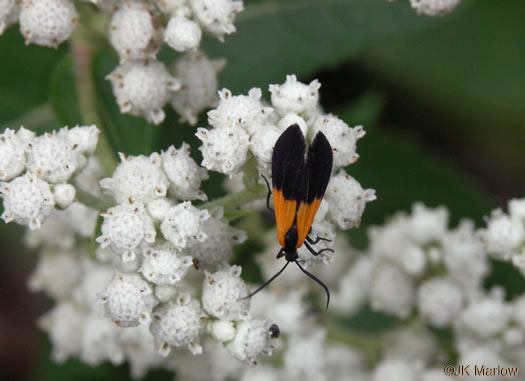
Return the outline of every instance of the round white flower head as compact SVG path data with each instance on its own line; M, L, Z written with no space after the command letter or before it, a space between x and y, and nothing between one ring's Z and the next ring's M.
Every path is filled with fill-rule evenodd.
M164 41L172 48L177 51L182 52L189 50L198 48L201 40L202 33L199 24L187 18L183 14L178 14L172 17L171 17L166 27L164 34Z
M116 273L113 279L107 286L102 293L98 295L98 300L105 306L106 315L112 319L114 323L123 328L150 324L151 320L151 314L153 307L158 303L153 296L151 286L137 274L128 274Z
M420 363L421 364L429 364L434 362L436 358L440 353L440 349L438 341L432 332L420 320L413 323L391 331L385 334L382 341L382 353L384 358L391 359L397 359L405 361L412 364Z
M410 0L410 3L413 9L415 9L418 14L422 14L428 16L441 16L450 12L459 4L460 0Z
M77 356L81 353L82 337L85 315L81 308L73 303L69 302L63 302L55 305L53 309L41 317L38 321L39 328L46 332L48 335L53 347L51 355L54 361L62 363L71 356Z
M338 344L325 345L325 351L326 365L325 369L327 380L336 380L343 381L347 379L348 375L352 375L352 379L357 381L365 379L365 369L366 369L364 357L361 352L349 346Z
M117 202L122 203L129 202L130 197L134 201L140 201L147 203L153 199L162 198L166 196L169 183L161 167L161 158L158 153L154 153L147 157L142 155L134 157L127 157L123 154L119 154L121 162L114 171L112 178L106 178L100 181L100 187L110 191Z
M230 90L226 89L219 90L219 96L220 100L217 108L208 112L208 121L210 125L216 128L240 127L250 134L254 133L259 126L265 124L272 113L272 108L264 106L261 101L262 91L258 88L253 88L249 90L248 95L241 95L233 96Z
M181 200L192 200L196 199L203 200L207 200L206 194L200 190L201 182L209 178L207 171L196 163L190 155L191 149L190 145L183 143L181 148L177 149L173 146L170 146L167 151L162 154L162 166L171 184L169 190L174 197Z
M270 125L265 125L260 128L251 136L250 141L250 150L254 155L256 159L259 166L263 168L267 168L271 165L273 150L275 143L281 134L282 130L276 126Z
M360 226L361 218L364 211L366 203L376 199L375 190L371 189L364 190L361 186L353 177L349 175L343 169L339 173L331 178L327 188L325 197L329 204L329 215L332 221L337 224L340 229L347 229Z
M396 266L385 262L376 267L372 274L372 282L370 290L370 300L371 306L374 310L384 312L402 318L407 318L411 313L415 300L415 293L413 281L410 277Z
M273 346L271 342L273 335L271 327L272 327L272 323L266 320L247 320L238 323L236 334L233 340L227 344L226 348L236 359L249 363L256 364L256 359L262 355L271 355L273 350Z
M439 277L437 278L432 278L423 283L419 288L417 301L419 311L423 320L436 327L442 328L450 326L457 318L463 306L463 296L462 291L458 286L448 279Z
M119 365L124 361L125 357L119 341L119 336L120 332L119 328L106 318L93 314L89 314L85 319L83 326L82 345L80 359L87 364L91 366L95 366L109 360L114 365Z
M71 229L77 234L83 237L87 238L91 238L94 234L96 223L98 216L98 211L78 202L73 202L69 207L64 210L64 216L67 220L69 224Z
M16 178L9 183L0 183L0 195L4 200L4 212L1 217L6 223L13 221L19 224L28 226L32 230L40 229L40 226L51 213L55 204L54 197L51 191L48 183L40 179L35 175L31 173L27 173L24 175Z
M106 288L113 278L115 271L111 266L102 265L98 262L91 260L87 260L82 263L82 267L84 275L79 284L72 290L72 299L77 303L92 312L97 313L102 316L104 315L104 308L98 301L97 294Z
M221 342L226 342L231 341L235 337L236 333L236 329L233 322L229 321L217 320L210 320L206 326L206 331L215 339Z
M203 312L198 301L193 299L189 296L179 296L174 303L161 305L153 312L153 319L150 330L155 340L155 346L160 355L165 357L170 353L171 347L182 348L187 348L194 354L202 354L202 348L199 342L199 338L202 328L201 323L201 319L206 316Z
M80 153L75 146L65 139L54 133L52 134L47 133L30 141L26 146L27 162L26 166L28 171L32 172L47 182L54 183L64 182L68 180L76 170L84 166L87 161Z
M289 337L286 351L284 354L284 366L285 372L288 377L287 379L299 380L303 379L308 380L326 380L324 373L326 364L325 348L324 348L326 332L322 329L318 329L306 334L296 334Z
M53 193L57 207L64 209L68 208L73 202L75 198L76 194L76 189L70 184L58 184L54 186Z
M75 151L82 154L91 155L94 153L98 142L98 137L100 130L94 125L90 126L77 126L71 129L67 127L61 128L57 136L63 137L72 144Z
M245 298L248 294L248 288L240 276L242 269L238 266L233 266L229 269L224 271L219 271L212 274L205 271L205 277L202 294L202 302L204 310L210 315L219 319L228 321L235 320L246 320L249 316L250 300Z
M199 242L203 242L207 239L207 235L203 230L203 223L211 216L207 210L200 210L192 206L191 202L187 201L172 207L168 210L164 219L160 227L162 233L165 239L171 243L174 247L180 249L193 246Z
M272 105L282 117L289 113L295 113L307 117L315 111L318 105L319 95L318 91L321 85L317 80L314 80L308 85L298 82L295 75L287 75L285 83L281 85L273 84L269 86L269 90L271 93L271 99Z
M136 380L144 378L149 369L159 367L166 360L154 350L154 339L150 332L149 327L145 326L139 326L137 327L131 327L121 330L121 336L120 341L130 366L130 371L132 378Z
M162 44L162 29L160 24L155 18L146 5L138 2L124 2L114 13L109 28L109 38L112 45L118 53L121 60L135 60L146 59L154 57Z
M220 209L213 210L210 218L203 222L202 229L207 236L206 240L198 243L189 249L189 253L192 257L198 260L199 265L207 269L213 269L222 264L226 264L233 253L233 245L242 243L247 239L247 235L244 231L231 227L228 222L223 216L223 211L221 207Z
M5 29L10 26L14 24L18 21L20 10L20 5L17 0L0 0L0 35L2 35Z
M202 128L198 128L196 135L203 143L199 148L204 156L201 164L209 170L213 170L231 176L240 169L247 159L247 154L249 146L249 136L245 131L240 128L227 127L229 128L217 128L210 130Z
M26 163L25 150L25 144L15 133L15 131L7 128L0 136L0 181L9 181L22 173L25 168Z
M166 244L144 249L143 254L144 259L143 260L139 272L149 281L157 285L176 285L186 274L186 273L192 265L192 258L189 256L183 256L168 244Z
M233 24L236 15L244 9L242 1L226 0L192 0L190 4L192 8L194 16L201 25L205 31L215 36L222 42L224 38L224 35L233 33L237 30Z
M367 300L371 281L371 274L373 265L372 260L368 255L361 255L356 261L346 274L339 279L338 287L332 296L332 301L331 305L337 310L351 316L358 312Z
M189 124L194 125L197 123L198 114L206 108L211 107L216 105L218 99L217 94L217 73L225 66L225 59L209 60L202 50L188 52L178 59L175 65L175 76L180 79L181 89L173 94L171 105L181 116L182 121L188 121Z
M508 260L515 253L515 249L525 240L525 229L522 222L518 219L512 218L501 210L501 209L497 209L491 212L490 218L486 218L487 228L479 230L479 236L489 254L498 259Z
M461 314L458 326L469 331L474 333L481 338L487 338L502 333L507 326L511 315L512 309L505 304L501 297L490 296L478 302L475 302L468 306Z
M127 113L137 116L144 116L150 123L159 124L166 118L162 107L167 103L174 92L180 89L180 84L178 80L170 75L162 62L156 61L126 61L118 66L115 70L106 77L111 81L114 95L120 108L121 113Z
M319 115L313 120L311 132L312 139L318 132L323 132L329 141L333 151L333 164L335 168L345 167L357 161L359 156L356 152L356 142L366 134L362 126L358 126L351 128L343 121L334 115L329 115Z
M441 239L447 230L449 214L446 207L429 208L420 202L416 202L412 207L412 215L407 220L406 234L416 242L423 245Z
M123 262L133 261L136 257L136 251L143 242L152 243L155 241L156 232L152 221L146 211L142 202L139 201L123 203L109 209L107 212L102 214L104 221L101 228L102 234L95 240L104 248L110 245L112 249L117 253L121 253Z
M171 14L172 14L177 11L182 9L186 6L187 0L155 0L155 2L157 6L162 13Z
M79 257L72 252L56 252L46 249L40 257L36 268L29 278L28 283L28 287L32 292L43 291L49 296L54 299L63 300L69 297L75 285L79 283L83 273L83 269Z
M78 15L72 1L68 0L23 0L22 7L19 18L21 32L25 39L27 44L32 43L44 46L52 47L56 47L69 38L78 21Z
M386 380L393 381L416 381L417 368L415 369L414 365L402 360L394 359L385 359L379 363L373 372L371 379L371 381L382 381Z

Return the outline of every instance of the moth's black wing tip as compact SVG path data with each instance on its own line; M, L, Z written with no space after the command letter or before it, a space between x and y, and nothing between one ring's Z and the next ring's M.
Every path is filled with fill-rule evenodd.
M293 124L284 131L277 140L275 144L272 156L272 185L278 189L281 190L285 182L286 177L292 178L294 177L293 173L302 172L304 164L304 155L306 147L306 140L300 128L297 124ZM289 185L293 187L293 183Z
M309 175L308 178L309 184L308 188L310 190L306 200L308 203L312 202L314 198L321 198L323 197L331 175L333 162L333 152L330 144L323 132L319 131L316 135L309 149L307 163Z

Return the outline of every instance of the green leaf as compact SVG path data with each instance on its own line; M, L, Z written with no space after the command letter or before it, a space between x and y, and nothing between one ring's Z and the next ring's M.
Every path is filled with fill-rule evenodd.
M82 122L82 118L79 111L77 94L76 90L75 73L72 56L66 54L55 67L51 77L49 92L49 99L56 117L62 126L63 125L72 127Z
M367 46L386 37L409 32L436 22L435 18L419 17L409 6L407 1L389 2L382 0L297 0L277 1L270 0L246 5L245 11L238 15L235 24L238 30L235 34L227 36L224 44L210 38L204 41L204 49L211 57L226 57L228 64L220 76L221 84L236 93L244 93L253 86L267 88L268 84L283 82L286 74L294 73L299 76L309 75L323 68L336 65L349 58L354 56Z

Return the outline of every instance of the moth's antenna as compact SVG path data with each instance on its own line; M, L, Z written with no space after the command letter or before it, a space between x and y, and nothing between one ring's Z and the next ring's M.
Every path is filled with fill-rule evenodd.
M290 262L286 262L286 263L280 271L279 271L267 281L262 285L259 287L254 291L245 297L241 298L241 300L247 299L250 298L263 289L267 286L274 280L283 272Z
M320 285L322 286L325 291L327 295L327 298L326 309L328 309L328 307L330 299L330 293L327 287L323 282L303 268L299 263L300 262L295 261L295 262L302 272L312 279Z

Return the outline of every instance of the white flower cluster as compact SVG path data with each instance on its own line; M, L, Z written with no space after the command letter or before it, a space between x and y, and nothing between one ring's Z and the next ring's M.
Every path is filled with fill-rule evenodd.
M416 10L417 13L428 16L441 16L449 13L454 10L461 0L410 0L411 7Z
M513 199L508 202L508 214L505 214L501 209L497 209L492 212L490 216L486 218L487 227L478 231L479 237L488 253L495 259L512 262L525 276L525 199Z
M139 0L84 0L95 4L100 10L111 14L108 32L108 39L120 57L121 63L106 78L111 81L115 97L121 112L143 117L157 125L165 119L164 107L168 102L181 115L181 119L195 125L199 111L217 104L217 73L225 64L224 60L209 60L199 48L203 31L223 41L225 35L235 32L234 20L237 14L243 10L243 2L235 0L157 0L153 1ZM79 20L79 16L72 0L0 0L0 36L7 27L18 22L26 42L55 48L69 38ZM163 62L155 59L164 41L174 50L186 53L175 63L172 74Z
M402 318L408 318L416 307L422 320L431 325L438 328L450 327L459 315L465 303L476 298L482 291L482 282L489 269L486 253L475 233L473 223L464 219L454 230L448 230L448 211L443 207L431 209L417 202L413 207L411 216L403 213L395 215L385 226L369 228L370 246L366 255L361 255L341 279L338 290L334 296L334 306L345 313L355 313L367 300L374 310L384 312Z
M78 126L71 129L65 127L57 132L47 133L38 137L32 132L22 127L16 132L7 128L0 136L0 189L0 195L3 199L4 212L1 217L6 223L13 221L27 226L32 230L37 230L46 219L54 210L55 206L64 209L72 204L76 196L76 190L69 182L73 176L86 166L88 157L94 153L97 143L99 130L95 126L85 127Z

